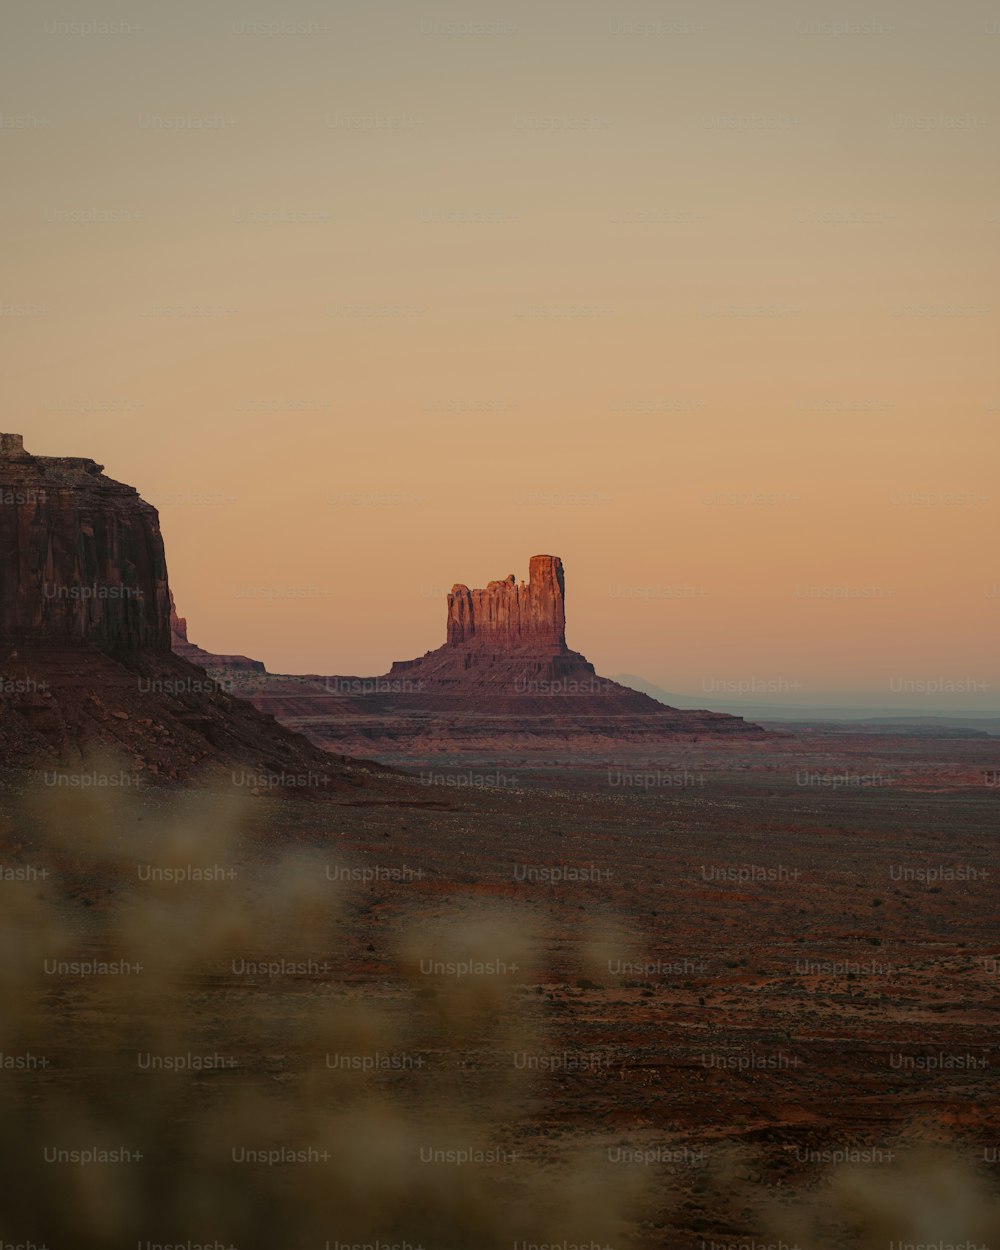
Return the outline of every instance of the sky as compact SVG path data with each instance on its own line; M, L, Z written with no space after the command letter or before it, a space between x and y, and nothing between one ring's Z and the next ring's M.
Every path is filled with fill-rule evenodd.
M274 671L373 674L443 643L447 589L526 573L531 554L561 555L567 574L568 641L607 674L632 672L671 691L875 705L1000 707L997 304L1000 264L1000 12L993 5L908 3L489 4L135 3L25 6L3 19L0 148L7 173L0 211L7 246L0 302L5 381L0 428L21 433L35 454L91 456L159 508L173 590L194 642L260 658Z

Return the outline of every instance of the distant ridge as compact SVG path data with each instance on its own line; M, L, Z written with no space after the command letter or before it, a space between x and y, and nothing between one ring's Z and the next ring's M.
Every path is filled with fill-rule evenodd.
M713 696L712 701L722 710L752 717L760 723L785 722L800 724L843 724L885 732L914 733L924 730L946 732L966 731L974 736L1000 735L1000 714L964 712L937 712L931 709L873 708L847 708L843 706L779 704L735 701ZM633 674L620 674L614 680L642 692L668 706L687 708L699 706L694 696L669 692Z

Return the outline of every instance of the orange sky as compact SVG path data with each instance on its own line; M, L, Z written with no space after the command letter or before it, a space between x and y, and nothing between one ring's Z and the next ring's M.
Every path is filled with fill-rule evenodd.
M0 322L6 358L3 424L37 453L91 455L160 508L174 590L199 644L262 657L273 670L374 673L443 642L445 590L526 571L532 553L559 553L567 566L570 641L607 673L635 672L674 691L697 693L714 681L796 682L807 697L903 706L892 684L941 678L988 683L950 705L997 707L1000 592L997 528L1000 23L988 4L771 4L480 6L373 3L342 12L315 2L253 9L222 3L30 7L9 18L0 113L6 188L0 208L8 249Z

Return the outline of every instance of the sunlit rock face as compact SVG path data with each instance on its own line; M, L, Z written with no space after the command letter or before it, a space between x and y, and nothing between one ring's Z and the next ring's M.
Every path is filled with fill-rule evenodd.
M528 582L516 583L513 573L505 581L492 581L483 589L471 590L463 585L455 585L448 597L447 641L450 646L460 646L467 643L513 650L536 647L565 651L565 581L562 562L558 557L539 555L531 558Z

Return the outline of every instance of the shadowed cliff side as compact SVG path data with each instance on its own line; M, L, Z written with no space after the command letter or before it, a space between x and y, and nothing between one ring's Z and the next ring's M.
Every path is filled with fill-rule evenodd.
M32 456L18 434L0 434L0 756L5 764L76 768L96 758L115 761L116 768L102 773L105 784L139 784L153 778L182 779L211 776L216 783L251 776L271 791L331 795L373 781L373 771L327 753L221 687L206 672L171 652L170 593L158 514L133 488L105 477L101 466L86 458Z
M0 442L0 637L13 642L89 642L116 652L137 651L169 653L167 568L156 510L142 500L135 489L104 476L102 466L87 458L35 457L25 452L21 435L2 434Z

